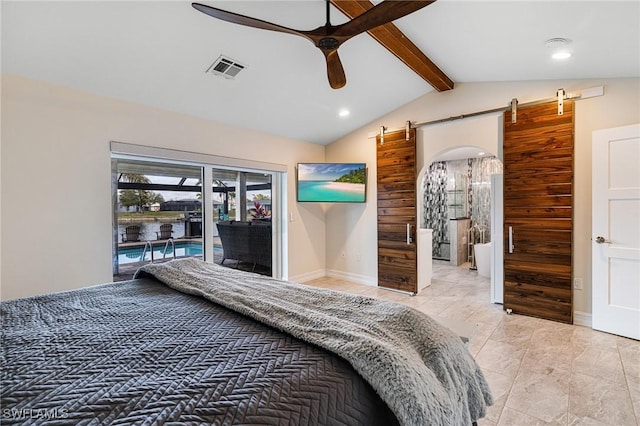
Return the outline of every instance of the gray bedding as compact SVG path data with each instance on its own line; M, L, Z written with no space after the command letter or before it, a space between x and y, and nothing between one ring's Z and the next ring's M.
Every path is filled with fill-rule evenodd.
M2 323L1 350L0 423L31 425L151 425L202 424L225 425L396 425L396 418L373 390L347 362L335 355L204 299L176 291L153 279L128 281L1 303Z
M2 424L239 424L416 425L467 425L483 416L491 398L485 379L459 338L418 311L393 303L293 284L212 265L193 259L188 259L143 267L135 280L2 303Z

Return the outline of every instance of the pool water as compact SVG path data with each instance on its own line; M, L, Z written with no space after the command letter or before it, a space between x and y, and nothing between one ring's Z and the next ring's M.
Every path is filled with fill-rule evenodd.
M144 247L130 247L128 248L123 248L118 250L118 264L124 264L151 260L151 254L148 250L142 260L142 258ZM178 257L193 256L202 255L203 249L202 244L198 242L179 242L175 244L175 256ZM153 257L155 260L163 258L165 245L161 245L153 246ZM174 253L170 244L167 249L166 258L171 258ZM218 253L222 251L222 248L218 246L214 246L214 252Z

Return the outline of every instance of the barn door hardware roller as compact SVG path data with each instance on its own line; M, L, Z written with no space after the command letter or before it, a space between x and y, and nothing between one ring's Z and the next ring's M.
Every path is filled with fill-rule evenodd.
M556 96L557 94L558 110L558 116L562 116L563 114L563 103L565 96L565 92L562 88L557 91Z
M379 130L380 144L380 145L384 145L384 138L385 132L387 129L388 128L384 126L380 126Z

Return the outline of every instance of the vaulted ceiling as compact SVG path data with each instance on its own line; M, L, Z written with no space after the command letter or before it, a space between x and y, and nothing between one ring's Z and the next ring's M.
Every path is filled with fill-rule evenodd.
M87 91L291 138L322 144L329 143L435 88L366 32L349 40L338 49L348 83L336 91L328 85L324 55L307 40L288 34L250 28L214 19L194 9L188 1L102 1L44 2L2 1L2 71L65 85ZM454 85L469 82L640 77L640 1L480 1L440 0L393 23ZM296 29L312 29L325 24L325 4L322 0L276 1L200 1L205 4ZM204 73L221 54L247 66L233 80ZM565 47L573 56L561 62L549 58L554 48L545 46L545 40L561 37L569 40ZM338 25L349 19L331 5L331 24ZM350 7L363 2L332 1L339 7ZM351 112L346 118L338 115L344 108Z

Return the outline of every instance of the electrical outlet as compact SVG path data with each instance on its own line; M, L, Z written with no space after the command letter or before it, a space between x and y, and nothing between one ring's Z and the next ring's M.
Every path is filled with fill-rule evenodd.
M582 278L576 277L575 276L573 283L573 285L574 289L579 290L583 290L583 282Z

